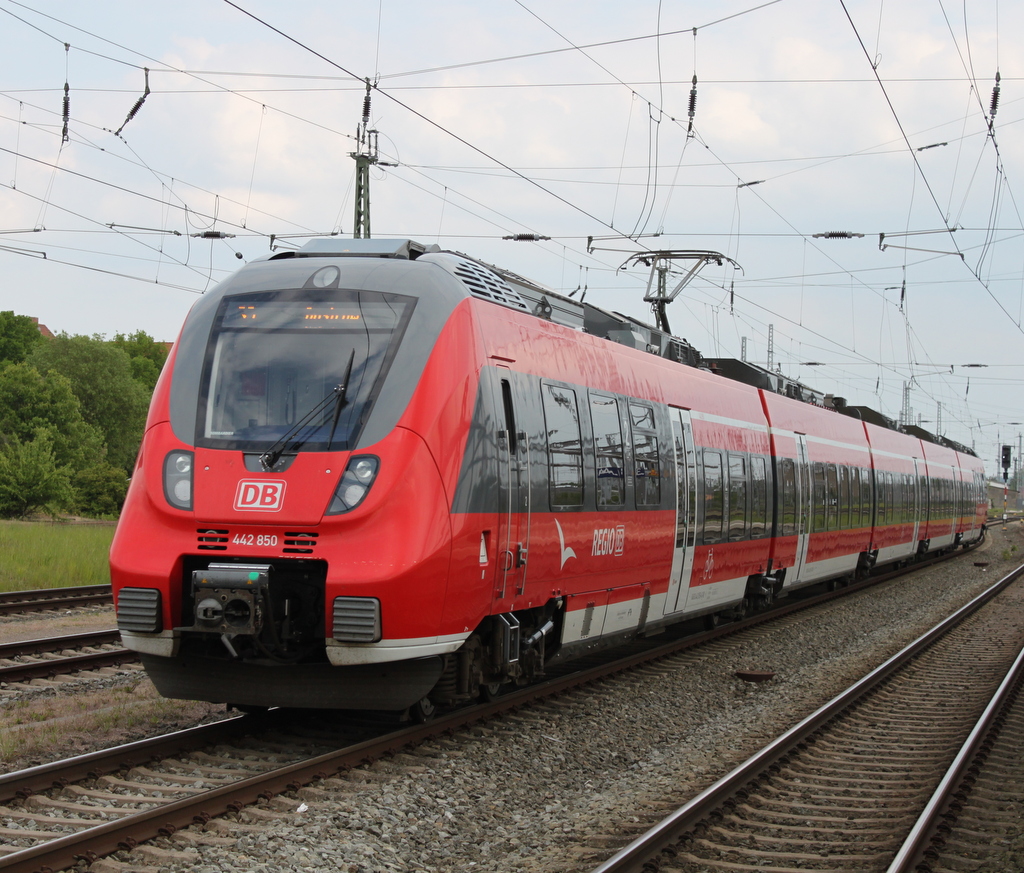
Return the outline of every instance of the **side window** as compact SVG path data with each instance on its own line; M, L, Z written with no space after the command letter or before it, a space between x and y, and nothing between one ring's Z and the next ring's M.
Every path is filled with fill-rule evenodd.
M780 530L780 536L796 536L797 524L796 489L795 460L788 458L781 458L780 463L781 516L779 520Z
M623 506L625 501L623 444L616 398L590 394L590 408L594 434L596 462L597 504L598 508Z
M637 506L659 506L661 501L660 463L653 408L635 404L629 404L635 471L635 497Z
M826 510L828 530L835 530L837 526L838 494L838 485L837 468L835 464L826 464L827 486L827 503Z
M751 457L750 462L750 503L751 507L750 534L752 538L759 538L768 535L767 512L768 507L767 497L766 463L764 457Z
M729 541L737 541L745 539L746 531L747 491L746 459L743 455L728 453L729 471Z
M851 510L850 521L851 527L855 529L861 527L861 520L860 516L861 502L860 470L856 466L849 469L850 477L850 502Z
M550 503L552 508L564 508L581 506L583 502L583 480L581 438L578 407L575 392L571 389L544 383L543 388L543 399L548 447Z
M708 544L721 542L723 538L724 488L721 453L705 450L703 454L704 478L704 520L703 543Z
M826 531L826 507L827 497L826 488L825 465L816 461L813 465L813 508L812 531Z
M877 511L876 522L879 527L886 523L886 508L887 504L886 495L885 478L886 474L881 471L875 471L876 483L876 491Z
M850 508L851 510L850 491L850 477L851 471L848 466L843 465L839 467L839 529L849 529L851 525Z

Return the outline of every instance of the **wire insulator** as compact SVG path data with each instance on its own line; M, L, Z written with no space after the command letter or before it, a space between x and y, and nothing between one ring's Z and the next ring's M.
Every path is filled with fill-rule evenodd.
M1000 92L1000 87L997 83L993 88L990 106L990 118L994 118L997 112Z
M368 124L370 119L371 98L370 95L370 85L369 80L366 80L366 92L363 103L362 120L364 125Z
M70 98L69 93L69 85L66 81L64 86L63 109L63 118L62 143L67 143L69 139Z
M696 74L693 74L692 85L689 98L688 113L688 133L692 133L695 113L697 94L696 86L697 82Z

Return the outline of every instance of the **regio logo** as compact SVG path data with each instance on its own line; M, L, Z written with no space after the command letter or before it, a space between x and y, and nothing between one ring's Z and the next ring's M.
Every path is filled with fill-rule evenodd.
M234 510L277 512L282 508L286 482L279 480L241 480L238 485L234 502Z
M592 546L592 556L617 555L622 555L624 550L625 525L614 527L594 530Z

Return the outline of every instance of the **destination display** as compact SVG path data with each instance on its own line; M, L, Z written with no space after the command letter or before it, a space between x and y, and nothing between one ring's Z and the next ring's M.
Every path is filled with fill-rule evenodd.
M307 301L290 301L272 300L240 303L226 306L223 319L223 328L283 329L338 328L364 319L359 301L342 301L320 302L311 304Z

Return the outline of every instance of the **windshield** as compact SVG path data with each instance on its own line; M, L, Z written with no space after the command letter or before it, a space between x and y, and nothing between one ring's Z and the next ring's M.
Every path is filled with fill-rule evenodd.
M197 420L197 445L262 452L287 435L291 446L306 451L343 450L351 447L368 415L415 304L414 298L379 292L305 289L228 296L222 301L207 348ZM343 383L351 360L351 371L345 392L347 401L334 428L336 388ZM309 418L294 434L297 425Z

